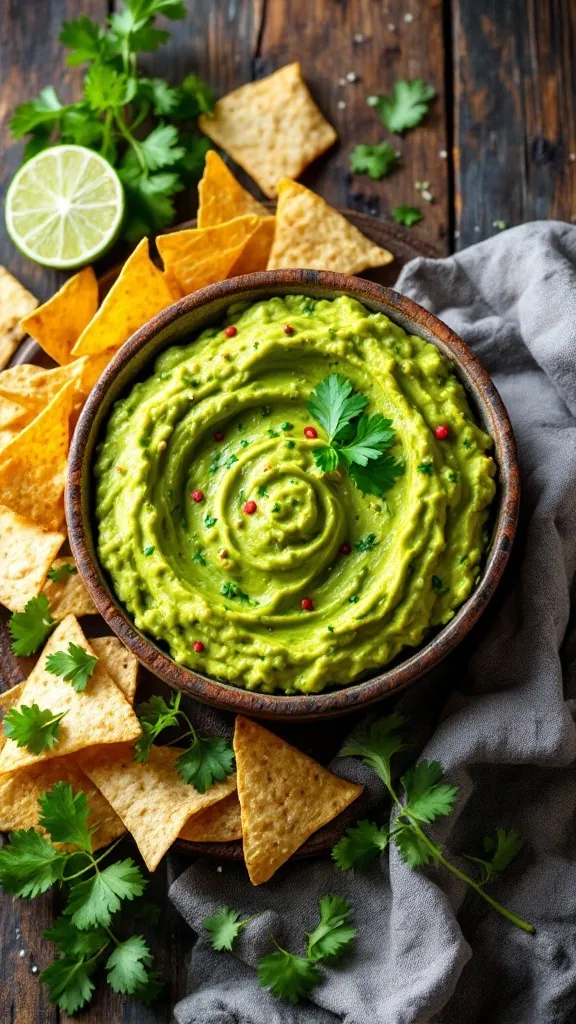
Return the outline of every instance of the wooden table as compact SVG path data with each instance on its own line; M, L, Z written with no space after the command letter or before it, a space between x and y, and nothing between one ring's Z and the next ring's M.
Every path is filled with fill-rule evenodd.
M388 219L390 209L402 203L420 206L426 216L413 232L447 254L495 234L500 220L511 226L539 217L576 221L576 5L571 0L284 0L193 0L187 22L169 23L173 41L144 62L148 72L177 81L192 71L211 83L220 94L297 59L322 110L337 129L341 143L313 165L302 179L332 203ZM58 38L61 21L85 14L100 22L119 4L105 0L0 0L0 115L2 126L1 194L20 163L21 145L10 145L7 123L13 107L52 83L65 103L76 98L82 71L66 68ZM48 896L28 905L2 897L0 905L0 1021L21 1024L53 1024L70 1019L50 1006L33 967L41 969L52 957L52 947L40 937L53 917L54 901ZM387 136L374 112L365 103L367 95L388 93L397 79L420 77L433 84L438 95L424 124L400 141L401 169L379 182L349 173L349 153L357 142L374 143ZM165 876L160 868L151 887L163 908L161 922L153 931L153 944L167 984L166 996L153 1011L117 998L103 984L89 1009L77 1018L89 1023L159 1024L171 1020L171 1005L185 994L184 953L190 934L165 899ZM33 265L15 250L0 225L0 261L41 299L49 297L61 281L58 274ZM427 180L435 201L422 203L414 182ZM194 195L187 195L180 208L181 219L194 214Z

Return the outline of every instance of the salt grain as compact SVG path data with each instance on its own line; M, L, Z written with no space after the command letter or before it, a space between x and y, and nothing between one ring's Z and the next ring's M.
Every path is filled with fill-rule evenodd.
M349 72L346 74L346 78L348 82L353 83L357 81L359 76L354 72Z
M404 15L404 21L407 23L412 23L414 19L414 15L409 12Z
M346 80L344 77L340 77L338 82L339 86L343 87L344 86L346 85Z
M359 43L365 42L364 41L364 37L362 33L359 32L354 35L354 42Z
M390 23L389 23L387 27L390 32L394 32L396 28L394 24Z
M19 952L20 959L21 958L23 958L26 954L26 953L25 949L21 949Z
M39 968L35 965L34 964L31 968L31 972L34 974L37 973L38 969Z
M440 151L439 152L439 157L444 160L447 159L448 154L446 150L442 150Z
M338 100L337 107L340 109L345 109L346 107L346 102L342 100L340 100L339 102Z
M219 865L219 866L216 867L216 871L219 873L222 873L223 871L223 867Z

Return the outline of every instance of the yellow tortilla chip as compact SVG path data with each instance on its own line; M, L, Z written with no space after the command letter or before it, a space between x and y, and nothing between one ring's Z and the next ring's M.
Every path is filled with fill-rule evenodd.
M76 389L81 389L85 361L79 359L68 365L51 369L46 369L30 364L22 364L0 372L0 396L17 403L36 415L43 408L50 403L67 382L74 381Z
M83 357L77 361L83 363L81 390L86 395L90 392L102 374L104 370L116 353L117 349L110 349L94 355Z
M0 452L0 493L4 505L25 518L30 518L48 530L58 530L64 519L63 499L69 442L70 428L69 424L75 385L71 380L61 390L46 408Z
M227 274L228 278L266 270L275 232L275 217L267 216L260 219L260 225L248 241L240 255Z
M121 820L99 790L70 758L55 758L45 764L35 765L22 771L0 777L0 831L10 831L38 826L40 811L38 800L40 796L60 781L68 782L75 792L83 791L86 795L89 809L88 826L98 826L93 836L93 851L105 846L124 834L126 830Z
M240 87L218 101L211 116L200 116L199 123L201 130L233 157L235 161L247 171L268 197L275 198L277 182L284 177L297 178L306 166L331 146L337 138L335 130L325 119L316 105L302 77L299 63L292 63L267 77Z
M25 331L20 324L21 319L31 312L38 304L38 300L17 281L4 267L0 266L0 370L5 367L25 336Z
M240 805L237 792L233 792L228 796L202 811L190 817L180 832L179 838L194 842L229 842L242 837L242 831Z
M370 241L341 214L330 206L318 195L301 185L286 178L279 182L276 218L276 229L267 269L299 268L328 270L352 275L370 267L383 266L393 261L393 255Z
M97 749L80 754L78 760L83 770L102 792L132 835L149 870L154 871L162 857L177 837L184 824L190 816L223 798L235 789L236 779L233 774L224 782L216 783L203 794L181 780L173 766L183 750L166 746L152 748L148 763L142 764L133 761L133 746L125 743L109 749Z
M136 658L121 642L117 637L110 636L95 638L90 638L90 645L93 651L102 662L107 672L122 692L131 705L133 705L137 686L138 662Z
M98 283L92 267L86 267L69 279L53 297L21 321L21 327L60 365L68 364L73 358L72 348L97 311L99 298L98 291Z
M234 748L236 757L238 792L241 808L244 855L250 880L255 885L266 882L314 832L334 818L359 796L363 788L334 775L301 752L254 722L238 716L235 723Z
M149 242L145 237L138 245L126 262L119 276L108 293L97 313L83 331L72 350L72 356L99 353L107 349L117 349L140 327L160 311L173 303L173 297L163 274L152 262L149 255Z
M141 733L140 724L131 706L106 670L102 662L98 662L84 692L76 692L69 682L47 671L46 662L50 654L67 650L70 643L76 643L93 653L76 619L70 615L57 626L43 650L39 660L23 686L20 703L29 707L35 703L42 709L48 709L55 714L66 712L59 725L58 740L53 748L37 754L32 753L25 747L18 747L14 740L8 738L0 754L0 774L14 771L57 756L61 757L93 745L135 740Z
M83 616L97 614L97 610L85 587L80 575L77 571L71 574L67 573L58 582L47 579L42 589L49 601L52 617L59 622L71 614L79 618ZM73 558L69 556L56 559L51 567L55 570L60 570L66 563L76 568Z
M34 417L34 413L17 403L0 396L0 452Z
M247 190L242 187L219 155L214 149L207 152L203 176L198 186L200 204L198 210L197 225L200 229L217 225L247 214L254 214L260 217L268 217L268 211Z
M0 504L0 602L12 612L23 611L27 602L40 593L48 571L65 538L65 534L55 531L46 531L38 524L17 514L10 509Z
M224 280L244 249L248 241L260 226L260 219L252 213L215 226L202 229L188 229L159 236L156 240L157 247L169 276L178 283L184 294L188 294L214 282Z

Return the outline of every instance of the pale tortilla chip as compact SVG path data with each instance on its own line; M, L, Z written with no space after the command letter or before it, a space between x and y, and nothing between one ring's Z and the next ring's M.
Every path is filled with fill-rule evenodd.
M250 880L255 885L266 882L314 832L334 818L359 796L363 788L336 776L278 737L254 722L238 716L235 723L234 748L236 757L238 792L241 808L244 854Z
M180 832L179 838L194 842L229 842L242 837L242 831L240 805L237 792L233 792L228 796L202 811L190 817Z
M99 790L70 758L55 758L47 763L33 766L22 771L0 777L0 831L11 831L38 826L40 812L38 798L60 781L68 782L75 792L83 791L86 795L89 809L88 827L98 826L93 836L93 851L106 846L126 832L125 826ZM42 833L46 830L38 828Z
M17 281L4 267L0 265L0 369L5 367L25 336L25 331L20 325L20 320L32 311L38 304L38 300Z
M108 349L117 349L140 327L162 310L173 303L174 299L163 274L150 260L148 239L144 238L125 263L121 273L108 293L98 311L82 333L71 351L73 356L99 353Z
M301 185L286 178L279 182L276 218L276 229L267 269L299 268L328 270L352 275L371 267L383 266L394 260L392 254L374 244L359 231L341 214L330 206L318 195Z
M26 679L19 684L0 694L0 712L3 719L7 711L21 703L21 697L26 681ZM0 753L6 742L6 737L0 727Z
M71 614L79 618L83 616L97 614L97 610L85 587L80 574L77 572L73 574L66 574L58 583L47 578L42 590L50 602L51 616L59 622ZM73 558L69 556L56 559L51 567L57 570L65 564L69 564L75 567Z
M251 214L212 227L201 229L188 229L159 236L156 240L157 247L165 265L166 271L180 286L185 295L208 285L225 279L231 269L242 253L247 243L260 226L260 218Z
M57 756L61 757L90 746L100 744L104 745L135 740L141 733L139 721L130 705L101 662L97 664L85 690L77 693L69 682L46 671L46 662L49 654L67 650L71 641L94 653L74 616L68 616L54 631L43 650L39 660L23 687L20 704L30 706L35 703L42 709L49 709L55 714L67 712L60 723L57 742L52 749L35 755L8 738L0 754L0 774L14 771Z
M70 417L75 386L71 380L61 390L47 407L0 452L0 493L4 505L25 518L30 518L48 530L58 530L64 519L64 508L63 501L70 433Z
M34 417L34 413L17 403L0 396L0 451L17 436L17 435Z
M38 524L13 512L13 511L0 504L0 602L12 612L23 611L27 602L40 593L48 572L57 553L65 539L65 533L46 531Z
M103 793L132 835L149 870L154 871L162 857L178 836L184 824L191 815L211 805L231 793L236 787L236 775L229 776L225 782L216 783L203 794L181 780L173 766L183 750L166 746L152 748L148 763L142 764L133 761L133 745L123 744L111 749L95 749L78 756L80 766Z
M214 149L207 152L203 176L198 186L199 198L199 206L197 218L197 225L200 229L217 225L247 214L254 214L260 217L268 217L268 211L247 190L242 187L219 155Z
M98 283L92 267L86 267L65 282L62 288L49 300L23 319L20 324L23 330L36 340L44 350L60 365L68 364L73 358L72 348L86 327L95 315L98 308Z
M121 642L117 637L110 636L95 638L90 638L90 645L97 656L102 662L107 672L122 692L131 705L133 705L137 686L138 662L136 658Z
M19 404L35 415L50 403L68 381L74 381L76 390L81 390L85 361L80 359L68 365L51 369L45 369L28 363L9 368L0 373L0 396Z
M248 241L240 255L227 274L228 278L267 270L267 264L274 238L276 218L271 216L260 218L260 225Z
M284 177L297 178L306 166L331 146L337 138L335 130L325 119L316 105L302 77L300 65L294 62L267 77L240 87L218 101L211 116L200 116L199 123L201 130L233 157L235 161L247 171L268 197L275 198L277 182Z

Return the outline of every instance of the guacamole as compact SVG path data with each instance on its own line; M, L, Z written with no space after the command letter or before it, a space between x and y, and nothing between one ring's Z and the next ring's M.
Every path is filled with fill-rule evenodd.
M438 349L345 296L329 301L293 295L230 307L226 322L162 353L150 374L113 407L95 463L98 554L116 593L140 629L165 644L175 660L202 673L253 690L293 694L346 685L385 666L405 648L422 644L431 628L447 623L470 593L480 573L489 505L495 493L491 440L475 423L464 389ZM344 376L368 401L367 414L380 413L392 422L394 441L389 453L400 468L383 495L364 493L343 465L324 473L314 458L315 449L328 443L322 427L306 408L318 383L334 372Z

